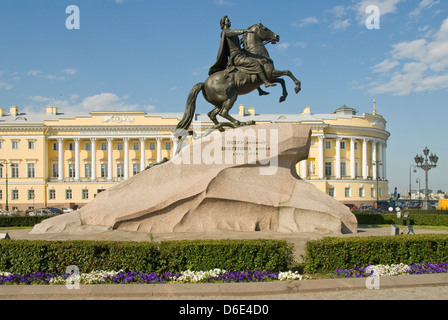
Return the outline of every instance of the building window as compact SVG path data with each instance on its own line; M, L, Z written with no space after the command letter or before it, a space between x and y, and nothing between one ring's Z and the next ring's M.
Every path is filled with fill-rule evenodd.
M0 149L2 149L3 145L3 140L0 140Z
M11 178L18 178L19 176L19 164L17 163L10 163Z
M355 141L354 145L354 149L357 150L358 150L358 142Z
M13 191L12 189L11 200L19 200L19 191L15 189Z
M57 163L53 163L52 166L52 177L57 178L59 175L59 167Z
M350 187L346 187L345 190L345 196L346 198L351 197L351 189Z
M359 162L355 162L355 177L359 176Z
M140 149L139 146L139 142L133 142L133 150L139 150Z
M50 189L49 192L49 199L51 200L55 200L56 198L56 190L52 189Z
M34 189L29 189L28 192L28 200L34 200L35 198L35 196Z
M124 150L123 146L123 142L117 142L117 150L121 151Z
M4 191L0 190L0 200L4 199L3 198L3 192Z
M85 165L84 163L84 177L86 178L90 178L91 176L91 165L90 163L86 163Z
M347 165L346 161L342 161L340 164L340 168L341 176L346 176L347 174Z
M108 169L107 167L108 165L103 163L103 164L100 165L100 175L102 178L106 178L107 177L107 173Z
M31 150L35 149L35 141L33 140L28 140L27 145L28 143L28 149Z
M70 178L74 178L75 176L75 164L68 164L68 177Z
M382 189L380 186L379 191L379 197L380 197L384 196L382 194Z
M346 145L345 141L340 141L340 149L346 149Z
M124 164L117 164L117 177L120 178L124 177Z
M325 141L325 149L332 149L332 145L331 141Z
M105 142L101 142L100 144L100 148L102 151L106 151L107 149L107 143Z
M149 150L153 151L156 150L156 143L154 142L150 142L149 145Z
M328 190L328 192L329 196L334 197L335 195L335 189L334 187L330 187Z
M3 178L3 162L2 165L0 167L0 178Z
M166 142L165 145L165 149L168 151L172 150L171 149L171 142Z
M91 142L85 142L84 147L85 145L85 150L87 151L91 151Z
M67 200L71 200L72 198L72 190L70 189L66 189L65 192L65 199Z
M19 140L12 140L11 143L11 149L16 150L19 148Z
M133 166L133 175L137 175L136 174L140 173L140 164L136 163L134 163Z
M325 176L332 176L332 162L325 162Z
M375 196L375 188L371 188L371 197L374 198Z
M82 199L84 199L84 200L89 198L89 194L88 189L83 189L82 192Z
M27 177L30 178L34 178L35 176L35 163L27 163Z
M364 197L364 189L362 186L359 190L359 197Z
M74 143L70 142L68 145L68 150L70 151L74 151L75 149Z
M59 147L57 146L60 145L56 142L53 142L52 145L52 150L54 151L58 151Z

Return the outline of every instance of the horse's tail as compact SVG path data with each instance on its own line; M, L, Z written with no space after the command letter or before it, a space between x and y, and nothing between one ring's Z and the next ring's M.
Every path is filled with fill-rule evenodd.
M186 131L189 127L192 121L195 114L196 104L196 100L199 93L203 88L204 87L204 83L197 83L192 89L189 94L185 111L182 119L178 124L176 128L175 134L175 136L177 131L178 133L182 129Z

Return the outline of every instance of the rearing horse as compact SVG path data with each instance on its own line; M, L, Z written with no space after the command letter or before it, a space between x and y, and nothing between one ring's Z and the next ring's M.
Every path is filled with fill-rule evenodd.
M219 131L224 131L223 125L234 127L243 126L253 124L253 122L241 122L230 116L229 112L236 101L238 96L246 94L258 89L261 94L266 94L258 88L263 84L260 78L256 75L246 74L239 70L231 71L228 69L214 73L208 77L204 83L198 83L193 87L188 96L186 109L182 119L177 126L176 131L182 130L188 130L195 113L197 96L201 90L206 101L215 106L213 110L208 113L209 118L211 119ZM280 99L280 103L286 99L287 93L285 86L285 81L278 77L289 76L296 85L295 92L298 93L301 89L301 82L295 78L293 74L288 70L284 71L275 70L273 62L270 58L268 52L265 47L265 43L275 43L279 41L279 36L264 26L260 23L254 25L249 28L254 33L247 33L243 35L242 40L244 46L245 54L258 59L262 62L266 75L271 82L276 82L281 84L283 89L283 94ZM230 123L220 123L217 119L218 115L230 121Z

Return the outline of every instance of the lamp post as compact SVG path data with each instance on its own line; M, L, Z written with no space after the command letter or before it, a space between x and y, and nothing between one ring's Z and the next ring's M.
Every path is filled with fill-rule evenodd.
M7 161L2 161L4 162L0 163L0 167L3 168L4 166L5 170L5 188L6 186L5 195L5 201L6 199L5 209L8 213L9 209L8 200L8 178Z
M382 166L382 162L376 160L371 163L375 166L376 174L376 209L379 209L378 206L379 199L378 186L379 181L378 183L379 178L378 174L379 170L379 166Z
M428 158L429 150L426 146L423 151L425 158L421 155L419 157L418 153L414 159L417 165L417 167L423 169L425 172L425 196L422 208L422 210L429 210L430 206L428 196L428 171L433 168L435 168L437 163L438 159L437 155L431 153L429 157L429 161L428 163Z

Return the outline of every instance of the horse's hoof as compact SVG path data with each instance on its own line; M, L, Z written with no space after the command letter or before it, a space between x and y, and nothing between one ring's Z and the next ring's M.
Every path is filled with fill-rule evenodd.
M295 93L298 94L301 90L301 86L296 86L295 89Z
M286 96L281 96L279 100L280 103L284 102L286 100Z

